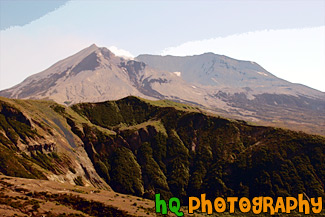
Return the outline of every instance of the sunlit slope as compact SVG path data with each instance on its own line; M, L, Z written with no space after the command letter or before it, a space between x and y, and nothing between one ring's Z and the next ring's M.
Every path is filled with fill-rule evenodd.
M206 114L197 108L178 103L166 101L150 101L135 97L128 97L120 100L97 103L84 103L66 107L50 101L28 100L15 100L0 98L0 109L0 172L5 175L38 179L45 179L77 185L93 186L104 189L111 188L117 192L148 198L153 198L156 193L160 193L164 199L175 195L186 203L188 196L197 196L205 192L210 199L219 196L243 196L251 198L255 196L295 196L303 192L310 197L324 196L325 167L324 163L325 141L324 137L276 128L251 125L243 121L236 121Z

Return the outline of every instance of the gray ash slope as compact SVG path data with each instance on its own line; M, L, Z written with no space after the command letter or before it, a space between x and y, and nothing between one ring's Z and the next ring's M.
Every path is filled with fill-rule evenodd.
M36 99L51 99L59 103L68 105L81 102L95 102L119 99L131 95L152 99L167 99L179 102L190 103L231 118L241 119L267 125L278 126L325 135L325 93L313 89L303 85L290 83L273 75L254 62L237 60L224 56L211 53L183 57L171 56L141 55L132 60L116 56L110 50L93 45L72 56L60 61L44 71L29 77L19 84L9 89L0 91L0 95L9 98Z

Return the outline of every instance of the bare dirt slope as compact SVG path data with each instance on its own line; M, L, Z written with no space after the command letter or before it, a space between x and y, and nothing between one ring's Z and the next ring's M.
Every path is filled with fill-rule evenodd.
M120 194L110 190L101 190L91 187L86 187L71 185L66 183L62 184L57 182L42 180L28 179L4 176L0 175L0 216L14 216L15 214L21 216L57 216L61 215L66 216L155 216L154 211L154 201L149 200L129 195ZM99 211L96 215L96 206ZM106 210L106 213L101 211Z

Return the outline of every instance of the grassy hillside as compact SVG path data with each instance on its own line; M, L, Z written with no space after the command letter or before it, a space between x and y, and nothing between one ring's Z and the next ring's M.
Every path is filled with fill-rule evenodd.
M94 123L108 129L113 129L117 134L113 136L99 135L97 131L88 127L84 127L85 134L80 136L84 142L88 154L97 167L97 171L106 179L113 189L126 193L131 193L152 198L155 193L160 193L165 197L173 195L184 199L189 196L205 192L212 198L218 196L230 196L234 195L252 197L262 195L275 197L280 196L296 195L304 191L309 197L324 196L325 164L324 160L325 138L320 136L310 135L304 133L268 127L252 126L244 122L233 121L217 117L209 116L193 109L179 109L180 105L170 107L163 102L155 103L146 102L135 97L129 97L118 101L90 104L78 104L71 108ZM115 167L115 160L121 150L129 161L119 159L129 166ZM117 182L114 174L120 174L125 183ZM141 166L141 173L131 173L134 169ZM131 174L133 178L127 182ZM123 171L127 173L123 178Z
M207 193L208 198L235 196L252 198L256 196L286 197L304 193L309 197L324 197L325 163L325 137L269 127L254 126L242 121L236 121L206 114L195 108L181 104L167 101L154 102L133 97L128 97L120 100L97 103L87 103L77 104L71 107L65 107L49 101L0 99L0 173L10 176L39 179L45 179L106 189L110 187L117 192L153 199L156 193L160 193L165 200L176 195L185 205L189 196L198 196L202 193Z
M85 185L90 185L105 188L109 188L107 184L98 176L82 145L82 141L71 130L63 113L68 116L75 119L77 124L87 123L87 121L74 112L69 108L62 106L50 101L30 100L13 100L0 97L0 173L7 175L26 178L45 179L53 180L63 182L74 183L78 180L82 179ZM109 133L110 131L104 129L104 132Z

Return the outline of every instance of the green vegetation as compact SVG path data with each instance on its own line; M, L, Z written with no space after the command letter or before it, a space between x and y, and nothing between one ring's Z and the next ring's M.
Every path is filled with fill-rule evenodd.
M154 106L163 107L173 107L179 110L181 110L189 112L201 112L201 110L199 108L192 106L168 100L159 100L155 101L143 99L138 98L138 99Z
M19 137L21 137L24 143L25 139L29 137L34 138L36 132L31 128L31 124L29 120L17 109L16 108L11 106L6 103L0 103L0 130L1 130L5 132L7 137L13 143L17 143ZM8 142L6 141L2 141L5 139L3 135L0 138L0 142Z
M31 157L25 156L28 159L38 165L47 170L51 171L55 174L61 174L63 173L57 165L58 163L59 165L60 158L56 157L52 157L52 155L50 154L46 154L42 153L39 151L34 151L36 152L31 152ZM55 154L54 156L56 156Z
M47 137L48 135L53 136L52 131L47 124L51 121L50 117L56 117L57 112L64 114L64 107L57 105L52 102L16 100L12 100L1 98L0 103L0 172L6 175L28 178L47 179L44 172L49 171L55 174L63 174L65 171L65 167L70 164L68 157L60 158L59 154L55 151L56 144L44 141L44 136ZM44 113L41 119L36 113L41 112L37 109L41 109ZM49 118L48 120L43 117Z
M73 109L82 115L86 116L92 123L105 127L109 128L110 126L114 126L123 123L129 125L133 125L141 123L147 120L150 116L154 116L153 115L154 110L152 106L142 101L141 101L134 97L129 97L131 98L127 98L117 101L109 101L101 103L96 103L94 107L92 104L81 104L73 105L72 108ZM91 107L93 109L87 109Z
M153 152L151 147L149 143L146 142L142 144L138 150L137 159L139 163L141 166L141 170L143 175L144 185L146 191L143 196L152 199L154 199L154 193L161 193L162 197L164 198L168 198L172 196L169 192L169 187L167 181L167 179L165 175L153 157Z
M9 149L1 144L0 145L0 172L3 174L10 176L15 176L25 178L27 178L46 179L45 175L38 169L33 166L31 162L28 161L24 158L12 150Z
M36 211L40 208L40 202L37 200L33 199L29 200L25 200L24 202L15 200L17 199L17 198L6 195L2 192L0 192L0 204L5 205L7 205L15 209L17 209L23 212L27 213L31 212Z
M130 193L134 195L141 196L143 195L143 187L141 173L141 169L139 165L136 160L136 158L133 154L129 149L122 147L118 147L115 151L111 158L111 167L112 169L110 174L111 178L111 183L112 188L117 189L118 192L125 193Z
M81 176L77 176L74 180L75 184L79 186L84 186L85 185L83 181Z
M129 97L118 101L90 104L80 104L73 106L74 110L87 118L94 124L98 124L109 129L114 129L119 135L100 135L93 130L84 130L85 136L84 141L88 150L93 150L97 152L88 153L97 166L99 173L116 191L139 195L139 188L142 178L145 197L151 198L154 193L160 193L165 197L175 196L184 199L189 196L204 193L210 198L214 198L218 196L245 196L251 198L255 196L295 196L299 193L305 192L309 197L324 196L324 163L325 141L324 137L268 127L253 126L241 121L232 121L218 117L209 116L199 112L189 112L179 108L156 106L152 103L147 103L135 97ZM128 173L127 177L122 178L124 171L130 171L131 165L136 168L141 167L142 177L137 173ZM158 120L164 133L155 126ZM121 178L116 180L118 173ZM92 139L95 133L97 138ZM112 159L114 155L114 166Z
M115 191L150 198L159 192L165 200L174 195L186 203L185 198L206 193L208 198L235 196L252 198L256 196L295 196L303 192L309 197L324 197L325 163L325 137L269 127L254 126L242 121L233 121L219 117L207 115L192 107L166 101L153 102L135 97L128 97L121 100L98 103L86 103L65 107L52 102L34 101L14 101L15 106L11 105L9 100L0 103L0 172L5 175L45 179L43 172L60 175L70 171L76 174L76 170L71 167L69 157L53 148L44 152L44 147L27 146L33 141L51 135L60 135L68 140L69 147L62 145L59 150L76 151L73 141L75 137L79 137L86 152L97 172ZM33 111L34 106L38 108L36 113L43 114L39 119L34 114L28 113L33 118L28 118L20 109L27 108ZM86 177L79 176L74 180L77 185L83 185ZM23 152L19 149L18 143L29 147Z

